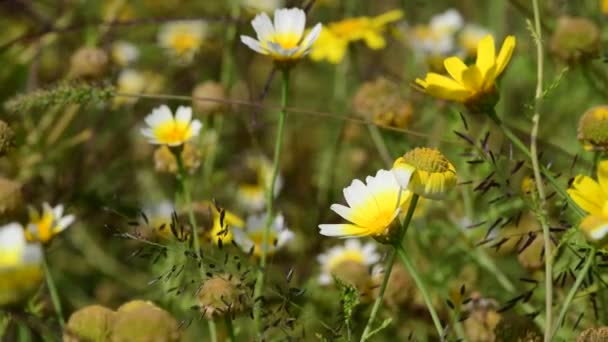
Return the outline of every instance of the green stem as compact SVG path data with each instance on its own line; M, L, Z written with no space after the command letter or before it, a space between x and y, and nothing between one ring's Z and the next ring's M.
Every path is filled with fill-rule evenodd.
M381 158L387 167L392 167L392 160L391 155L377 126L369 124L368 129L373 142Z
M59 323L62 331L64 327L64 318L61 304L57 289L52 276L45 253L42 253L42 261L43 269L45 276L46 282L51 298L57 317Z
M172 149L173 154L175 155L178 168L178 173L177 178L179 185L179 190L181 190L188 213L189 221L192 228L192 245L197 256L201 253L198 231L198 228L193 209L191 195L187 180L187 175L181 155L182 149ZM214 320L208 320L208 325L210 336L210 340L214 342L217 341L216 326ZM201 275L204 275L204 270L200 269Z
M361 337L360 341L362 342L368 339L374 322L381 306L383 298L394 263L395 259L396 251L392 250L389 255L388 259L385 266L384 275L381 286L379 290L379 293L373 305L371 313ZM413 194L407 213L398 233L396 241L400 245L406 233L418 203L419 195Z
M282 108L279 114L279 119L274 151L272 175L270 182L267 189L266 200L267 209L266 214L266 220L263 234L262 245L262 252L260 258L260 266L258 269L254 292L254 298L255 302L254 309L254 320L258 334L261 338L262 330L261 314L262 304L262 300L257 300L262 294L265 279L267 258L268 245L270 234L270 227L273 221L273 205L276 179L278 175L281 154L285 123L287 114L286 107L288 102L289 82L289 69L282 69L282 81L281 102Z
M235 342L237 341L235 335L231 317L228 315L226 315L225 320L225 324L229 339L230 342Z
M587 259L583 267L576 277L576 281L574 285L570 290L565 300L561 310L553 328L552 332L549 338L552 339L559 330L567 312L569 307L575 296L578 290L586 276L595 258L595 254L596 252L595 248L591 248L587 256Z
M430 296L426 287L400 242L393 245L398 255L406 268L408 272L412 277L418 289L422 295L428 310L430 314L439 337L442 338L443 334L443 328L440 321L438 316L433 306Z

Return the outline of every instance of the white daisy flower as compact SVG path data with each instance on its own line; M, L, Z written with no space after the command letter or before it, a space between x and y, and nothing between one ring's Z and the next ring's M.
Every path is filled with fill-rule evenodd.
M411 197L411 192L402 189L391 171L379 170L375 176L368 176L365 183L357 179L353 180L350 186L346 187L343 191L346 202L349 206L338 204L332 204L330 208L339 215L352 223L332 224L319 224L320 235L342 237L380 236L384 234L399 213L401 208Z
M60 204L54 207L45 202L43 205L43 209L41 213L34 209L30 209L30 221L26 228L26 236L29 241L36 241L44 244L49 242L52 238L60 233L73 223L75 219L75 215L69 215L63 216L64 206Z
M198 119L192 120L192 107L179 106L174 117L169 107L164 104L152 110L154 111L144 119L148 127L141 130L142 135L149 139L150 144L174 146L180 146L194 137L198 136L202 127L202 123Z
M241 207L250 212L258 212L265 208L266 202L266 194L267 190L270 185L272 177L272 162L265 157L260 155L252 155L245 158L245 167L253 172L255 176L253 182L243 183L238 186L237 195L237 201ZM284 183L283 178L279 173L275 179L274 196L277 197L282 189Z
M446 34L453 34L464 26L464 21L461 14L455 9L449 9L442 13L432 17L430 21L430 26L433 31L442 32Z
M455 33L462 28L464 22L462 17L458 11L454 9L450 9L443 13L432 17L430 21L429 25L418 25L413 28L411 36L411 42L415 51L419 54L423 55L440 56L444 56L455 53Z
M190 62L201 46L207 30L207 24L200 20L185 20L183 21L175 21L164 24L160 29L158 35L158 41L160 46L168 50L171 55L177 57L179 62L186 63Z
M147 80L145 76L140 72L136 70L132 69L125 69L120 72L117 80L117 84L116 88L118 93L135 94L140 94L144 92L147 85ZM136 97L116 96L114 99L114 105L118 106L125 104L132 104L136 102L138 98Z
M373 265L380 261L380 255L376 249L376 244L372 242L361 244L360 240L356 239L347 239L343 245L332 247L324 253L317 256L317 260L321 266L321 273L319 276L319 282L324 285L328 284L332 282L332 275L340 265L346 262L353 262L361 264L368 267Z
M252 215L247 218L244 229L232 229L233 239L243 251L248 252L253 248L253 254L259 257L262 253L263 245L264 230L267 215L265 213L258 215ZM269 232L269 244L267 248L267 255L272 255L289 241L294 238L295 234L287 228L283 215L278 214L271 224Z
M111 56L113 61L118 65L122 66L126 66L131 64L137 60L139 56L139 51L137 47L133 44L129 42L123 41L117 41L112 44L111 51Z
M42 263L42 248L40 244L34 243L27 243L27 241L23 227L18 223L11 223L4 226L0 227L0 306L14 304L23 300L26 296L35 291L38 287L43 277L41 265Z
M308 54L312 45L318 37L322 27L321 23L316 24L310 32L303 38L304 34L306 19L306 15L303 10L296 8L289 9L278 9L274 11L274 24L266 13L258 14L252 21L252 25L257 35L257 40L247 36L241 36L241 41L253 50L261 54L271 56L275 61L286 62L294 61Z

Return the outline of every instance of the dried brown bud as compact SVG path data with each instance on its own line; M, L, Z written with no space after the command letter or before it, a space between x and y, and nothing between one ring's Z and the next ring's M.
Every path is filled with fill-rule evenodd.
M227 314L235 314L243 311L246 305L243 301L245 298L245 291L238 278L233 276L224 274L225 275L217 275L205 281L198 295L198 302L202 313L206 319L212 319L223 316Z
M110 341L115 342L140 341L179 341L180 336L179 323L169 313L150 302L137 300L122 305L116 312L111 329Z
M576 342L602 342L608 340L608 327L592 327L594 328L589 328L585 330L577 337Z
M212 81L207 81L200 84L195 87L192 93L193 99L192 104L196 112L203 114L222 114L226 108L224 101L226 100L226 92L224 87L220 83ZM200 98L202 99L195 99Z
M581 17L577 17L563 16L558 19L557 23L557 27L551 39L551 49L559 58L569 63L573 63L595 57L599 53L600 45L600 32L596 24L587 18Z
M157 172L177 174L178 170L177 159L169 147L163 145L157 148L154 153L155 168ZM197 148L191 143L185 143L181 152L181 155L184 167L188 173L192 173L200 166L201 158L201 154Z
M14 141L15 136L14 132L6 122L0 120L0 157L6 155L15 145L15 139Z
M414 110L413 105L403 97L398 85L384 78L379 78L374 81L364 83L358 90L353 99L352 104L356 113L378 125L400 128L407 128L412 118Z
M16 215L23 205L23 198L21 189L22 185L15 181L8 179L4 178L0 178L0 217L11 217Z
M63 336L63 341L66 342L93 341L104 341L109 338L110 328L114 319L115 312L105 307L98 305L90 305L73 312L67 323Z
M70 62L70 76L77 78L96 78L102 76L106 71L109 63L109 59L107 53L101 49L93 47L80 47L72 56Z

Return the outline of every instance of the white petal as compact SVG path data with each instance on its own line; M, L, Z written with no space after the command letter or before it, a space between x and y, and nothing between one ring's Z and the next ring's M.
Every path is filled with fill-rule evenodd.
M253 50L261 54L267 55L268 51L262 47L258 41L253 39L253 38L247 36L241 35L241 42L243 43Z
M327 285L331 283L332 282L332 278L330 275L326 273L323 273L319 275L319 283L322 285Z
M308 50L317 39L322 29L322 25L321 23L317 23L300 44L302 50Z
M192 108L190 107L183 106L179 106L176 112L176 121L186 122L190 123L192 116Z
M164 123L170 120L173 120L173 116L171 111L167 105L162 105L152 110L152 113L145 118L145 122L151 127L155 127L160 124Z
M262 13L257 15L252 21L252 25L257 35L258 41L265 41L274 36L275 32L275 28L274 28L271 20L266 13ZM246 44L248 43L243 42Z
M190 125L192 132L192 136L198 136L203 125L202 124L198 119L196 119L192 121Z
M280 247L287 243L288 241L292 240L295 236L295 234L291 231L286 229L280 232L277 238L277 242L276 247Z
M361 248L361 244L359 240L357 239L349 239L345 241L345 245L346 249L351 250L360 250Z
M346 201L351 208L354 208L361 204L366 202L371 195L365 184L360 180L354 179L348 187L344 188L343 193Z
M274 25L276 34L287 33L295 34L300 38L304 30L306 18L304 11L298 8L292 8L290 9L279 9L275 10L274 17Z
M598 241L604 239L608 233L608 225L603 225L592 230L590 233L591 238Z
M58 230L57 232L61 231L65 229L72 224L75 220L75 216L73 215L68 215L58 220L56 227L57 225Z
M339 204L331 204L330 209L339 215L343 218L349 221L354 223L352 217L353 219L353 216L352 209L343 205Z
M63 205L59 204L53 208L53 214L55 219L59 219L62 217L64 209Z

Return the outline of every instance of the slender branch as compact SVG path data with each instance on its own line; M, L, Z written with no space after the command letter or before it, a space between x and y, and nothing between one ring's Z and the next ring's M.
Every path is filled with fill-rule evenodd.
M51 300L55 309L56 316L62 330L63 330L65 322L64 319L63 312L58 292L47 261L46 255L43 251L42 256L42 264L47 286L51 297Z

